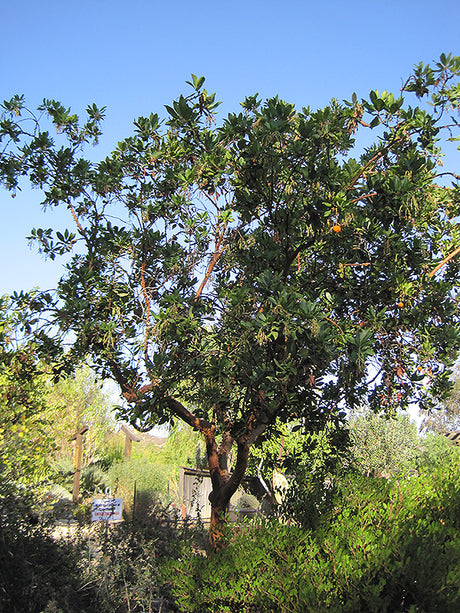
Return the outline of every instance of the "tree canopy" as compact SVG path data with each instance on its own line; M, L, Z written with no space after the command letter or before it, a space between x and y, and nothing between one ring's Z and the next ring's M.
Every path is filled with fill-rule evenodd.
M460 430L460 370L457 365L452 376L453 387L448 397L444 399L439 409L434 410L430 409L422 411L422 429L444 435Z
M0 427L0 484L11 482L28 484L40 481L50 472L50 460L55 450L53 437L50 433L50 420L46 412L46 383L48 379L47 366L36 360L34 342L28 342L19 344L15 335L17 327L13 313L8 313L9 303L5 298L0 298L0 405L2 420Z
M276 97L261 102L257 95L246 98L240 110L219 121L216 98L204 89L204 78L192 75L191 93L166 106L167 120L154 113L134 121L134 133L118 143L113 154L96 163L82 157L84 145L97 140L104 111L91 104L84 122L56 100L44 100L38 116L28 110L21 95L4 103L0 129L1 144L0 175L8 190L19 190L22 176L42 190L44 207L67 207L73 226L63 232L34 227L30 235L48 258L74 251L55 293L17 294L18 307L40 312L37 342L56 355L61 339L72 344L65 354L67 364L88 355L100 373L117 381L126 402L122 414L143 430L178 417L205 435L213 489L211 497L215 516L220 515L245 473L250 445L270 433L277 421L302 420L304 431L316 431L343 419L345 409L360 406L365 400L375 409L390 412L415 402L428 407L449 388L449 369L459 350L457 284L459 272L459 177L441 168L442 144L448 139L458 139L458 119L460 58L443 55L433 66L418 65L398 96L372 91L367 100L333 101L324 109L300 109ZM230 472L227 458L234 444L237 452ZM42 126L50 118L56 137ZM414 107L406 100L413 92L419 100Z

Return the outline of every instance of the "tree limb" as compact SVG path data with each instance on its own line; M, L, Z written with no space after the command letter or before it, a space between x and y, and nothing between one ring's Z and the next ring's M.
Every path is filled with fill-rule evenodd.
M436 274L442 267L452 259L459 253L460 253L460 247L458 247L442 260L428 275L429 279L430 278Z

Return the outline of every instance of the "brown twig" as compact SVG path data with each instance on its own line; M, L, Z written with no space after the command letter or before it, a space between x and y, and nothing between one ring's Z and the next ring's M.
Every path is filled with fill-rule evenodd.
M385 151L386 150L380 150L376 155L372 157L369 161L362 169L358 174L353 180L350 185L347 189L347 191L350 191L355 185L359 178L363 175L366 170L370 167L379 159L384 155Z
M223 229L216 242L214 253L208 266L207 270L203 279L195 295L195 301L199 298L210 277L215 266L220 257L225 249L225 245L221 248L222 241L225 234L226 228L227 227L226 223Z
M428 275L429 279L430 278L436 274L442 267L459 253L460 253L460 247L458 247L442 260Z
M150 314L150 299L147 293L145 281L145 265L146 267L145 256L140 267L141 285L144 299L146 306L146 312L145 321L146 329L144 343L144 354L147 355L148 331L149 320Z
M86 234L84 230L79 221L75 211L73 207L70 203L68 203L68 207L70 210L74 220L82 236L86 238Z
M359 197L352 200L351 203L352 204L361 200L372 197L377 195L377 192L373 192Z
M324 317L324 319L332 324L338 328L343 335L343 331L342 329L336 322L331 319L327 317Z

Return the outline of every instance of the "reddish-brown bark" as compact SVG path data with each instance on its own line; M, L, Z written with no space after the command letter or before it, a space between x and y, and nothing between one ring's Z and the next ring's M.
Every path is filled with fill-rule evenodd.
M171 413L202 433L205 439L208 464L212 487L210 496L211 510L209 541L212 550L220 549L223 545L223 535L231 498L237 490L245 475L248 462L250 447L260 433L265 429L265 425L259 422L260 407L251 416L245 429L235 441L229 431L224 432L219 447L216 441L216 428L215 424L195 415L185 407L182 403L171 397L165 396L164 401ZM128 402L137 402L155 385L151 384L137 388L128 383L116 364L112 364L112 373L122 389L123 395ZM230 465L230 455L235 442L236 444L236 458L232 471Z

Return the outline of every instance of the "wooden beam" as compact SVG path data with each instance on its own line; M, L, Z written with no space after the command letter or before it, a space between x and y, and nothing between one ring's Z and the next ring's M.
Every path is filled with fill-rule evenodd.
M124 424L121 428L121 432L125 435L125 441L124 456L125 460L129 461L131 457L132 446L132 442L140 442L141 439L131 432Z
M460 446L460 431L454 431L445 434L446 438L447 438L453 443L458 446Z

